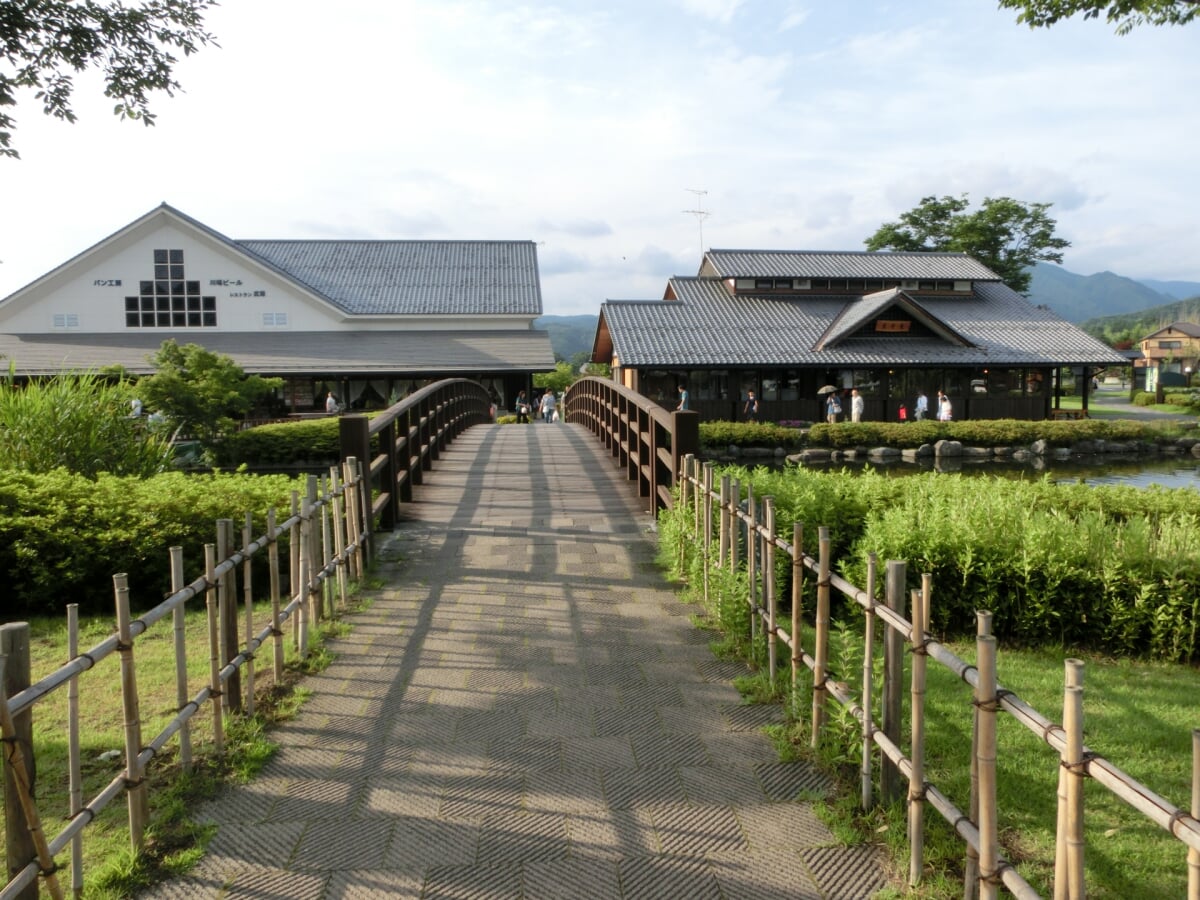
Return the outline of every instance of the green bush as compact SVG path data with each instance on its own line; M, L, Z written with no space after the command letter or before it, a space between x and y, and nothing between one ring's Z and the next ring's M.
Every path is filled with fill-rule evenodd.
M952 422L927 421L904 423L846 423L814 425L807 435L811 445L839 448L870 446L914 447L944 439L955 440L973 446L1008 446L1027 445L1044 438L1051 446L1067 446L1082 440L1105 440L1123 442L1139 440L1152 441L1170 434L1177 427L1169 423L1151 423L1128 420L1108 420L1096 419L1049 421L1033 421L1001 419Z
M1132 401L1134 405L1141 407L1148 407L1156 405L1157 400L1155 394L1150 392L1140 391L1135 393Z
M66 603L77 602L84 611L111 611L113 599L112 575L123 572L129 576L132 602L142 610L155 605L169 592L169 546L182 545L188 582L203 574L203 544L214 542L217 518L234 518L238 544L245 513L252 512L256 538L264 532L266 510L274 505L280 523L290 514L290 491L304 487L292 477L237 474L189 475L171 472L145 479L100 475L95 481L62 470L41 474L0 471L0 566L7 575L4 615L62 615Z
M283 465L310 462L332 463L338 461L340 454L339 418L330 417L264 425L232 434L215 446L215 458L217 465L225 466L252 465Z
M907 559L909 588L919 587L923 572L933 578L933 630L950 637L974 634L976 609L992 610L996 635L1013 643L1087 648L1113 654L1186 662L1200 659L1200 523L1194 491L1115 487L941 475L890 478L877 474L721 467L719 471L738 481L743 499L752 486L756 498L774 497L777 534L790 540L793 521L804 525L805 552L816 556L818 526L828 527L834 564L850 582L865 586L868 553L875 552L879 560ZM778 558L777 581L786 597L791 562Z
M699 429L701 445L710 447L743 446L800 446L803 432L796 428L785 427L770 423L732 422L718 421L700 422Z

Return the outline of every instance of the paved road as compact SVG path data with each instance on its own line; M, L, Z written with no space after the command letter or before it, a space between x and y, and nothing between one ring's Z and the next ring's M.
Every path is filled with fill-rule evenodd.
M473 427L442 456L404 524L382 545L380 574L387 583L368 610L353 617L353 633L335 642L336 662L304 683L314 694L299 716L276 733L282 749L254 783L230 788L198 814L220 827L206 857L190 875L151 891L155 898L828 898L865 898L884 885L882 861L871 847L840 848L803 799L828 790L826 779L804 764L781 764L758 727L778 714L772 707L743 707L731 683L741 666L717 660L656 568L650 520L593 437L573 425Z

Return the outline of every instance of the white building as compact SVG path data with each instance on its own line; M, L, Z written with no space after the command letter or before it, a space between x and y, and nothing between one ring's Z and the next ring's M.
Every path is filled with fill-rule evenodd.
M547 334L532 327L542 308L535 243L528 241L231 240L165 203L0 302L0 353L21 378L119 365L135 375L154 371L148 359L166 339L198 344L231 357L249 373L284 377L286 386L278 400L279 412L323 408L327 390L343 404L358 408L380 406L432 380L450 376L479 379L503 408L521 388L529 389L531 373L553 369L554 359Z

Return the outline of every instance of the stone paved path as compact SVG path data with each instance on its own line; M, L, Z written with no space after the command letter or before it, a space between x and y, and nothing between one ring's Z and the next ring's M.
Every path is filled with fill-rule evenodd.
M297 718L276 731L281 750L254 783L228 789L199 814L220 827L205 858L189 876L158 887L147 896L162 898L865 898L884 885L881 860L870 847L840 848L803 800L828 788L823 778L803 764L781 764L759 727L778 711L741 705L731 681L742 668L713 658L702 633L655 568L651 520L593 436L572 425L473 427L443 454L400 527L380 545L380 575L386 583L368 610L353 617L353 633L335 642L336 662L304 683L314 694Z

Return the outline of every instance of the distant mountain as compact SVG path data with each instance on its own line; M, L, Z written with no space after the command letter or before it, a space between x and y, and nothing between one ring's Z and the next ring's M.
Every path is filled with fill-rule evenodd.
M1200 295L1189 300L1175 301L1135 311L1093 318L1079 323L1082 330L1102 339L1106 331L1114 334L1118 333L1131 332L1141 336L1154 332L1175 322L1191 322L1200 323Z
M1039 263L1034 266L1029 297L1031 302L1046 306L1070 322L1077 323L1094 318L1141 311L1177 299L1173 294L1163 293L1141 282L1108 272L1086 276L1078 275L1053 264Z
M591 354L598 321L598 315L557 316L548 315L537 318L534 322L534 328L549 333L552 349L557 359L569 361L579 353Z
M1181 300L1185 300L1200 297L1200 282L1172 281L1160 281L1148 279L1139 279L1140 283L1166 296Z

